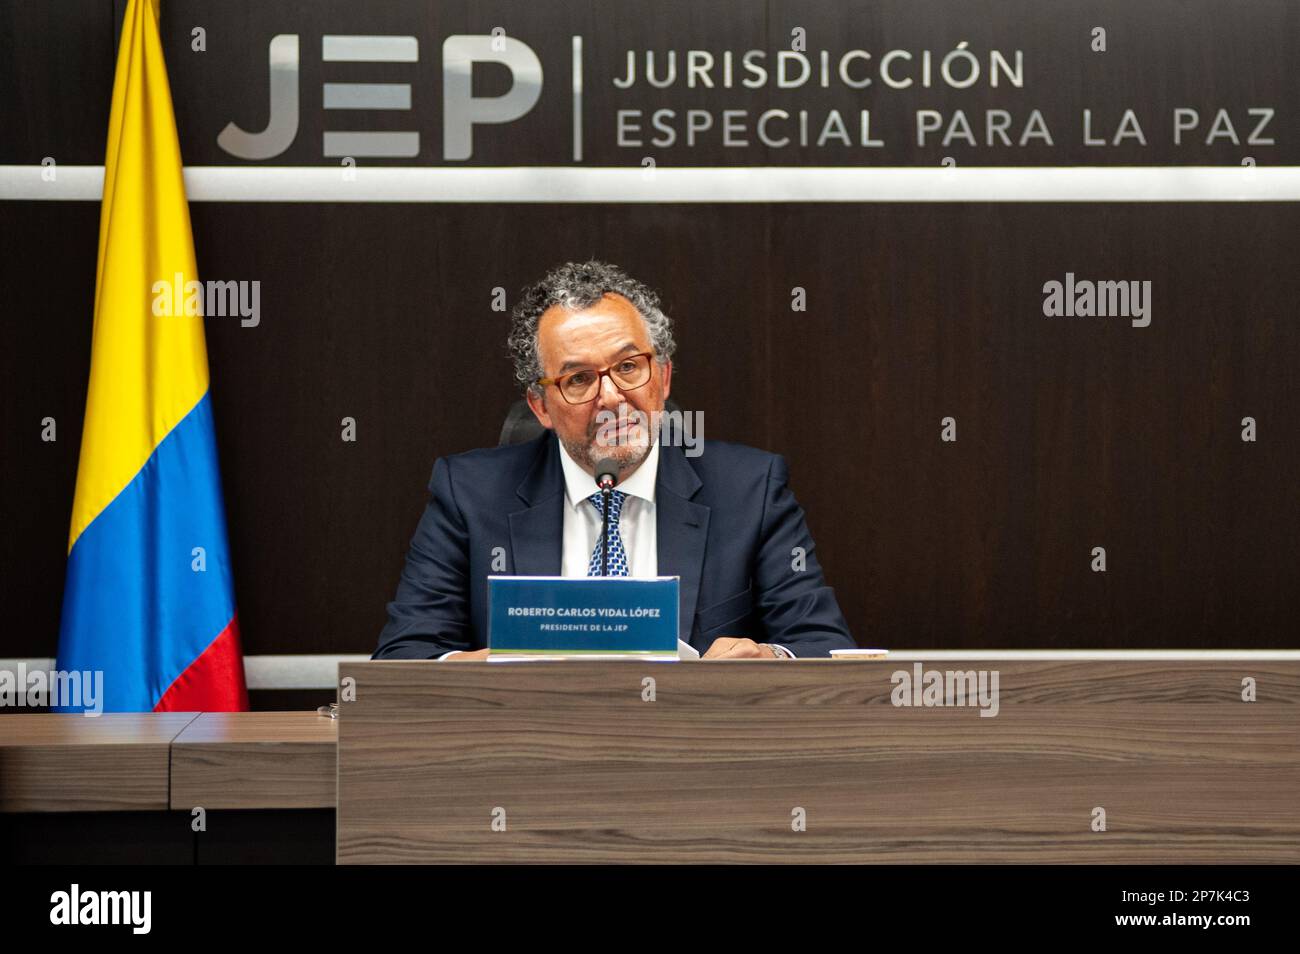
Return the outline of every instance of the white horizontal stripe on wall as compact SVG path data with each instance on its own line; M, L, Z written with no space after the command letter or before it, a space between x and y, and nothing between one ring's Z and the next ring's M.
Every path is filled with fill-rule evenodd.
M340 662L353 662L369 660L370 654L295 654L291 655L249 655L244 657L247 688L255 690L334 689L337 683L337 667ZM26 672L51 670L56 664L53 658L29 658L25 659L0 659L0 671L17 672L18 663L25 664Z
M874 661L878 664L901 662L984 661L1014 662L1019 661L1227 662L1249 664L1283 661L1300 661L1300 650L945 650L892 650L885 659ZM246 678L249 690L335 689L337 682L337 667L340 662L355 662L369 660L369 654L287 654L283 655L250 655L245 657ZM17 672L18 663L24 664L26 671L51 670L56 661L47 657L23 659L0 659L0 671Z
M875 168L865 167L621 168L596 167L345 167L193 166L184 169L188 199L206 202L585 203L977 202L1300 202L1300 167L977 167ZM102 192L103 166L57 166L55 181L46 182L38 165L0 165L0 200L100 201Z

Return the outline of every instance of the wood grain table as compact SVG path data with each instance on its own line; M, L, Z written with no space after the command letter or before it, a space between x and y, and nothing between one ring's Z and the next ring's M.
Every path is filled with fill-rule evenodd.
M149 811L169 808L171 741L197 717L198 713L139 713L105 714L93 717L61 713L22 713L0 716L0 812Z
M337 721L309 712L270 712L266 713L203 713L186 726L172 743L170 807L188 810L200 806L208 809L335 808Z
M0 812L108 812L203 808L232 809L334 808L335 802L337 723L312 711L256 713L151 713L105 714L95 717L58 713L24 713L0 716Z
M413 862L1038 862L1139 863L1300 862L1300 661L1237 660L1175 661L1137 660L939 661L921 670L998 672L998 714L981 716L979 706L895 706L896 672L912 672L913 663L814 660L665 663L576 661L527 664L384 661L340 664L340 675L356 679L356 701L342 703L339 724L338 860L342 863Z

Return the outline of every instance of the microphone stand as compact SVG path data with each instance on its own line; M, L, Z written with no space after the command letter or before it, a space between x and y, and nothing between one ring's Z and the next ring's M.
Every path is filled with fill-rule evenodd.
M608 554L609 540L608 536L609 522L609 514L612 503L612 483L604 481L601 488L602 500L602 530L601 577L608 577Z

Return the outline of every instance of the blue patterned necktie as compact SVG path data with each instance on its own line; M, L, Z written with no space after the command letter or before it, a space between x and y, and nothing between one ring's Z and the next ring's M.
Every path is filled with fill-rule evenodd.
M619 519L623 503L627 496L625 492L614 489L611 493L611 504L608 522L609 539L608 554L608 576L628 576L629 571L627 558L619 530ZM599 534L590 560L588 576L601 576L601 542ZM599 491L586 498L592 502L603 519L604 515L604 506L603 495Z

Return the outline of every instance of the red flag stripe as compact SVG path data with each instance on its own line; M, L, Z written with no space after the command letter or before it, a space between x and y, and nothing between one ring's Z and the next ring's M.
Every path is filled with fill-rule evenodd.
M153 711L213 712L220 711L247 711L249 708L237 614L217 638L180 675L165 692Z

